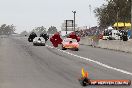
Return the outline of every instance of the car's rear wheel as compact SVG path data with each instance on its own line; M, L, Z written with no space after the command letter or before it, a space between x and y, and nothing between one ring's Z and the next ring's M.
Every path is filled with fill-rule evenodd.
M66 50L65 46L64 48L62 44L62 50Z
M42 44L42 46L45 46L45 44Z
M37 46L34 44L33 42L33 46Z
M29 43L30 42L32 42L34 41L30 38L28 38Z
M80 49L76 48L75 47L75 51L78 51Z

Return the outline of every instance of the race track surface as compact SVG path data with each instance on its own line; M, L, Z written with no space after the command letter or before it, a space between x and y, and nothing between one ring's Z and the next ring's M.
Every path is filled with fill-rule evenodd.
M132 54L114 51L97 48L93 48L89 46L80 45L80 47L79 51L66 50L63 52L60 45L58 48L53 48L51 43L48 41L45 46L33 46L33 44L28 42L26 37L9 37L11 38L5 37L7 38L0 38L0 88L82 88L82 87L78 81L78 80L81 75L81 71L82 67L89 72L89 78L92 79L128 79L132 80ZM132 86L88 86L85 88L132 88Z

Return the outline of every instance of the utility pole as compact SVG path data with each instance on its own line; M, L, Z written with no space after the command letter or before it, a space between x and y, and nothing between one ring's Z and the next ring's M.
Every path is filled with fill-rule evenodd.
M118 18L119 20L118 16L119 14L117 10L117 30L119 29L118 25L119 27L118 22Z
M117 20L116 18L117 22L117 31L119 28L119 24L118 26L119 22L119 6L117 5L118 6L117 9Z
M76 11L72 11L74 14L74 33L75 31L75 17Z

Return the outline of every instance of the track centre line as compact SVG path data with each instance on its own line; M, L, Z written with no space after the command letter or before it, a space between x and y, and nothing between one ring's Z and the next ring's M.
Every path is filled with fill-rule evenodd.
M46 47L50 48L55 49L66 54L79 58L80 58L87 61L92 62L106 68L114 70L125 74L130 75L132 76L132 73L124 70L113 67L110 66L95 60L94 60L84 57L70 53L71 52L67 52L63 50L61 50L57 48L51 47L53 46L46 45Z

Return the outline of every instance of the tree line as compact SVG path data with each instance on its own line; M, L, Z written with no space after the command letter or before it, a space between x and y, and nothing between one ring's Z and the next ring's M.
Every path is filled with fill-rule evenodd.
M29 33L26 31L21 32L21 35L29 35L29 34L34 32L35 33L38 35L42 34L43 33L44 34L46 33L51 34L55 34L53 33L57 32L57 28L54 26L49 27L47 31L46 28L43 26L39 26L41 27L36 27Z
M10 35L15 33L16 28L13 24L9 25L5 24L2 24L0 27L0 35ZM39 35L42 33L55 34L53 33L57 32L57 28L54 26L49 27L48 31L45 30L47 29L43 26L39 26L41 27L36 27L30 32L34 32ZM20 33L22 34L20 35L26 35L30 34L26 31L24 31Z
M0 27L0 35L9 35L14 33L15 31L16 30L14 25L12 24L13 25L2 24Z

